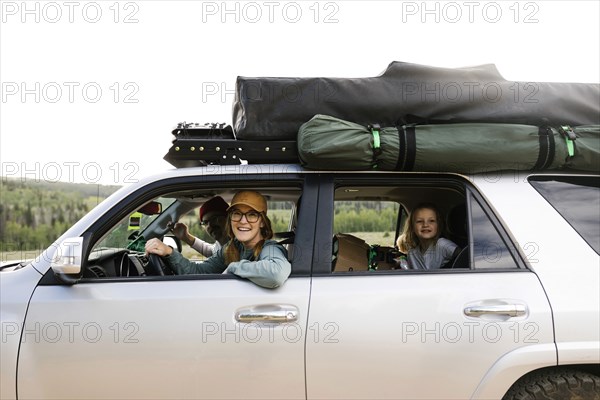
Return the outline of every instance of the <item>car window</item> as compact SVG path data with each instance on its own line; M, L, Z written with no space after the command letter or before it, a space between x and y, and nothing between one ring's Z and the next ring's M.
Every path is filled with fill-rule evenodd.
M473 241L473 261L475 269L495 269L516 268L518 267L513 258L505 242L500 234L479 202L471 196L471 225Z
M286 232L294 231L295 225L292 220L292 216L295 209L295 202L291 201L268 201L268 210L267 215L271 221L273 230L275 233L275 240L283 240L287 238ZM204 241L212 243L214 240L200 224L199 215L199 206L190 211L180 218L179 222L185 223L188 227L190 234ZM207 258L189 246L184 244L182 250L182 254L187 258L197 261L206 259Z
M600 178L594 177L563 176L559 177L543 176L529 177L530 183L580 235L596 252L600 255Z
M359 236L369 243L393 247L395 244L395 235L398 212L400 207L398 202L373 200L375 201L336 201L334 205L334 231Z
M341 186L335 189L333 210L332 273L420 270L513 269L520 267L511 251L510 241L489 209L482 205L481 201L463 188L457 189L454 185L431 187L420 185L404 185L400 182L393 186ZM411 244L398 239L409 220L409 215L420 203L433 203L440 213L439 228L439 238L435 246L423 251ZM408 262L405 268L404 259Z
M438 200L443 211L442 237L450 241L458 233L456 229L451 231L445 228L445 216L451 208L461 206L465 209L464 193L450 188L386 186L355 186L349 187L341 186L335 190L333 212L332 271L338 273L368 271L373 272L403 269L402 261L408 257L407 250L397 246L397 240L408 218L408 211L417 204L423 201L434 199ZM457 224L466 227L466 214L462 214ZM466 230L464 230L464 237L460 242L466 242Z
M142 232L159 216L160 212L154 213L144 213L139 210L135 210L116 225L94 246L94 250L112 248L128 248L139 247L143 248L144 242ZM160 197L153 201L161 204L162 210L166 210L176 199Z
M130 210L124 215L93 245L85 264L83 278L118 278L156 275L158 271L149 269L154 262L145 254L145 244L150 239L157 238L173 248L181 251L183 256L193 261L202 261L208 258L201 253L206 248L202 245L193 248L191 243L176 238L173 230L168 228L175 222L181 222L187 225L190 234L206 242L206 246L212 246L216 240L208 234L209 230L200 224L199 209L209 199L215 196L220 196L228 203L239 189L235 188L196 188L192 187L164 194L145 203L155 205L153 209L157 213L149 213L146 206ZM268 215L274 235L273 239L281 243L288 251L288 259L291 260L297 222L293 217L302 191L299 185L295 184L291 186L264 186L259 189L268 200Z
M395 253L396 226L400 205L393 201L374 200L338 201L334 202L334 243L335 249L334 270L338 272L343 271L379 270L395 268L394 258L400 255Z

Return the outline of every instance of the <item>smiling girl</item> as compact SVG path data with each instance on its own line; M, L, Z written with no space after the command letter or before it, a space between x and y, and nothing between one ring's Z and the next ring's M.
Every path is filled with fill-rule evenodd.
M450 240L440 237L443 227L440 213L435 205L430 203L422 203L413 210L405 226L402 234L399 238L398 248L408 250L408 264L413 269L437 269L447 264L454 256L458 246Z
M151 239L146 244L146 252L156 254L164 258L177 274L231 273L247 279L262 287L273 288L281 286L291 273L291 266L284 248L271 239L273 235L271 222L267 216L267 201L260 193L253 191L240 191L233 197L231 205L227 210L226 231L231 240L213 256L200 263L190 261L158 239Z

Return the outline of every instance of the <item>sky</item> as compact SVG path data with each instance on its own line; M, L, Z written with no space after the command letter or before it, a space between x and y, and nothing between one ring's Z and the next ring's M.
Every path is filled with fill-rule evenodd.
M34 181L80 182L125 185L172 167L163 158L171 144L171 131L178 122L231 122L236 76L363 77L378 76L392 60L442 67L462 67L493 63L507 80L534 82L600 82L600 1L172 1L0 1L0 175Z

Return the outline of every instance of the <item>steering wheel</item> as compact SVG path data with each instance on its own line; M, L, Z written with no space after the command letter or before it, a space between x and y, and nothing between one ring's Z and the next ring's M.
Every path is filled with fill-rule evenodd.
M170 275L174 275L173 269L166 263L164 261L161 257L156 254L152 253L148 255L148 262L149 272L153 275L159 276Z

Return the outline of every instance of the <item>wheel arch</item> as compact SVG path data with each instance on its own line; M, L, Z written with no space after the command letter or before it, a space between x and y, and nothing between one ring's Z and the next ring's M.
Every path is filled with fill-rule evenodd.
M600 364L569 364L565 365L559 365L541 368L529 372L518 379L508 390L502 397L503 400L508 400L520 397L520 393L527 387L527 392L531 393L532 387L535 391L535 386L538 386L538 390L544 386L543 392L546 393L547 388L550 387L558 392L561 392L558 385L564 385L561 387L566 388L565 381L570 381L569 387L574 382L578 382L579 389L584 390L588 390L593 386L600 392ZM558 394L561 399L565 394L554 393L554 395ZM552 381L556 386L547 386ZM577 380L571 380L576 376ZM580 384L586 380L586 384ZM583 388L587 385L587 389ZM592 389L597 394L599 393Z
M482 378L478 386L471 397L473 399L477 399L502 398L509 389L520 379L531 372L545 368L557 366L557 351L554 343L544 343L525 346L519 348L506 354L495 363Z

